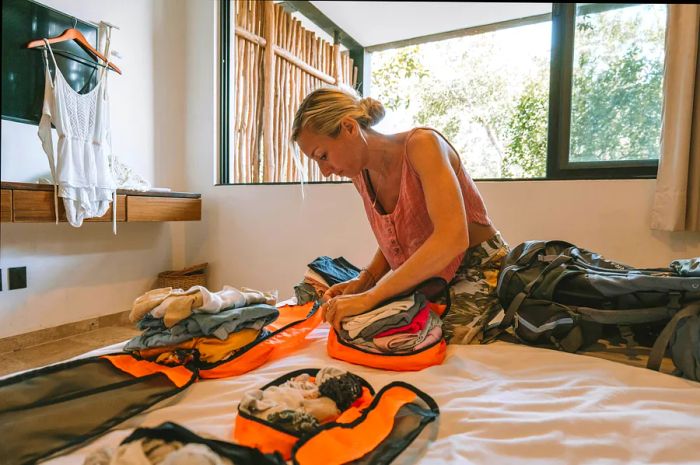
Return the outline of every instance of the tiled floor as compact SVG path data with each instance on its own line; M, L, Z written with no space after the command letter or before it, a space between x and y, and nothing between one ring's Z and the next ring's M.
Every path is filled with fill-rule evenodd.
M62 339L26 348L16 351L0 353L0 376L19 371L39 367L44 365L61 361L98 348L124 341L140 334L139 330L130 327L116 326L110 326L96 329L91 331Z

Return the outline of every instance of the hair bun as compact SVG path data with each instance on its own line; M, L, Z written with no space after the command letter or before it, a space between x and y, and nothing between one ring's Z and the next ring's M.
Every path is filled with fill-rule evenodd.
M380 122L385 116L385 111L384 107L381 102L377 100L370 97L365 97L360 100L360 105L365 111L368 117L369 122L369 126L373 126Z

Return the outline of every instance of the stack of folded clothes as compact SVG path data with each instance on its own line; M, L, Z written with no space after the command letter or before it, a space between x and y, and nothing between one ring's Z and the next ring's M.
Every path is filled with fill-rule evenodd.
M294 287L298 306L320 299L330 286L352 279L358 276L360 270L341 256L333 259L327 256L320 256L310 263L302 281Z
M129 318L143 333L128 342L124 349L146 359L169 365L179 365L195 360L212 363L225 359L265 335L264 327L276 320L280 313L275 306L276 298L271 294L246 288L237 289L226 285L221 291L213 293L201 286L194 286L187 290L167 288L154 289L135 299Z
M344 318L341 322L342 328L339 332L339 337L344 341L359 348L370 352L395 354L415 352L438 342L442 337L442 321L439 316L430 309L430 305L423 294L416 293L409 297L394 301L368 312L351 317Z

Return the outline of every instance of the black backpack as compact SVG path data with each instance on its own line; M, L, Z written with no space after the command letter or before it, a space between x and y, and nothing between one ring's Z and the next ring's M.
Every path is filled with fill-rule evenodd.
M633 331L638 343L652 347L647 367L658 369L670 341L674 347L673 353L683 354L687 366L687 355L697 353L699 348L685 347L674 332L680 321L700 313L700 278L693 273L679 273L677 268L639 269L608 260L599 255L564 241L527 241L514 248L504 259L498 279L497 294L506 314L501 322L493 325L485 332L488 338L512 326L517 339L527 344L548 346L569 352L576 352L596 342L608 327L621 327ZM686 260L686 265L697 268L699 259ZM697 337L681 335L684 341L698 341ZM700 367L700 360L695 361Z

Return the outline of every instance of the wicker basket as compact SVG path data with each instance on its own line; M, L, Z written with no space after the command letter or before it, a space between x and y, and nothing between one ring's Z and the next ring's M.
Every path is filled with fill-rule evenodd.
M198 285L206 287L207 284L206 271L208 263L203 263L180 270L170 270L159 273L157 281L156 288L163 288L167 287L178 288L186 290L193 286Z

